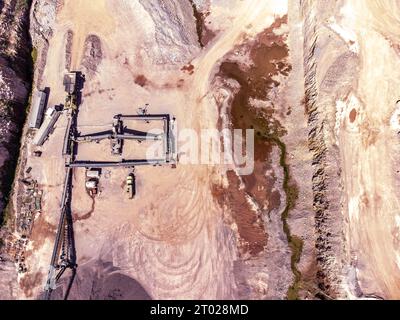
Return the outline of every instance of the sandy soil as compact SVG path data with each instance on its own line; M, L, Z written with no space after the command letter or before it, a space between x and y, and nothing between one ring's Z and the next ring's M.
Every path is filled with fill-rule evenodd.
M376 298L395 299L400 297L400 263L399 164L400 100L398 92L400 75L400 5L394 0L295 1L224 0L199 2L207 39L199 39L190 1L163 1L163 7L156 0L96 0L96 4L82 0L63 0L58 7L44 69L35 72L42 74L41 85L50 87L49 106L64 103L63 76L68 67L85 73L82 103L79 110L78 129L83 135L110 129L115 114L136 114L137 108L149 103L149 113L169 113L176 117L179 132L186 128L195 130L254 125L255 129L263 132L265 122L255 124L260 111L277 129L273 140L257 140L255 174L240 178L225 166L179 164L175 167L136 167L137 194L134 200L128 199L124 191L126 177L132 169L104 169L101 176L98 196L91 198L84 189L85 169L74 169L72 207L79 268L69 295L71 299L123 299L127 298L188 299L283 299L296 281L295 298ZM28 141L26 165L33 168L31 174L43 190L43 212L37 217L26 257L28 273L18 276L20 290L5 282L16 298L38 298L46 279L59 212L59 206L65 170L61 151L66 121L64 113L43 148L35 148ZM97 144L81 144L77 159L117 160L110 153L110 141ZM129 141L121 158L142 157L148 144ZM294 261L293 241L289 245L282 216L290 203L287 220L291 233L301 244L298 261ZM149 124L126 121L128 128L145 131L161 127L155 120ZM68 285L66 276L54 296L61 299ZM285 167L280 156L282 144L286 149ZM44 151L40 159L31 154L37 149Z
M378 297L392 299L399 297L398 222L399 197L398 188L398 132L399 126L396 102L398 98L398 36L393 32L398 26L398 4L391 1L375 1L367 4L363 1L317 2L308 1L304 3L302 10L303 19L304 61L306 96L305 103L308 119L310 149L313 154L313 184L316 238L315 243L317 284L329 297L358 298Z
M78 259L78 279L86 275L83 268L98 260L108 261L122 273L137 280L152 298L171 299L190 298L194 299L233 298L238 296L232 267L237 255L235 234L225 222L221 209L211 193L211 181L220 175L218 169L206 166L180 165L175 169L168 167L142 167L137 169L137 196L133 201L126 198L122 187L129 169L104 170L100 182L100 195L96 197L93 213L91 199L84 190L84 170L78 169L74 171L73 212L76 219L75 230ZM86 38L91 34L97 35L101 42L101 61L94 72L87 73L79 115L79 131L89 131L90 126L107 125L116 113L134 114L139 106L149 103L151 113L170 113L177 117L178 128L215 128L217 123L217 109L212 95L207 95L210 82L220 59L229 51L247 37L252 37L270 25L276 17L287 13L286 4L280 1L239 1L232 3L229 13L233 26L222 31L196 56L192 55L181 65L156 65L158 51L150 52L146 46L154 32L154 21L137 1L100 1L95 5L86 1L65 1L56 18L55 31L50 43L43 81L51 90L50 106L64 101L62 76L65 71L65 49L68 30L72 31L71 69L85 70L82 66ZM42 159L29 158L29 163L34 168L32 173L44 186L44 217L48 223L55 226L58 216L58 206L64 172L60 149L66 120L63 115L54 132L44 146ZM45 278L50 257L52 236L42 235L45 239L43 246L33 252L29 259L31 267L24 284L31 287L28 298L37 295L44 285L36 281L39 272ZM101 149L85 149L83 157L109 154L107 141L96 146ZM195 71L191 74L181 68L191 61ZM181 5L181 11L192 9Z
M392 41L399 41L393 29L398 26L400 7L392 1L378 1L365 5L363 1L346 2L345 12L352 12L352 25L348 25L354 32L361 62L358 82L345 101L338 100L337 105L343 104L340 119L339 143L342 164L345 199L344 210L348 213L350 250L356 265L362 292L370 294L375 294L387 298L400 298L399 223L399 194L396 181L398 177L396 154L400 151L397 133L400 120L395 120L395 126L390 126L390 120L395 110L398 97L399 69L398 55L392 45ZM365 36L365 29L368 29L368 36Z

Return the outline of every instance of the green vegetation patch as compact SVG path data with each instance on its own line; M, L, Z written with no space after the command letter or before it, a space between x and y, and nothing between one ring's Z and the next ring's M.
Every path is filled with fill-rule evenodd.
M12 202L13 201L8 201L7 205L3 212L3 213L0 217L0 227L7 226L12 220L14 216L14 208Z
M299 290L301 286L301 272L298 270L297 265L300 260L303 247L303 240L299 237L291 234L291 231L287 220L289 217L289 211L294 208L296 200L298 199L298 190L296 185L290 183L290 174L288 165L286 163L286 146L278 137L272 137L272 139L280 149L281 153L280 160L280 164L284 170L284 175L283 188L286 194L286 205L284 211L282 212L281 219L283 223L283 230L287 238L288 243L292 253L291 258L291 269L294 275L294 282L289 288L287 294L287 300L299 300Z

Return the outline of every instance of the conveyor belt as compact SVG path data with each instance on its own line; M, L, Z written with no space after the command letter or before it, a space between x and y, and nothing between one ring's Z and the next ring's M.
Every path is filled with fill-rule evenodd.
M163 134L156 135L156 134L137 135L133 134L118 134L108 133L110 134L92 135L79 136L75 138L76 143L77 142L86 142L102 140L107 139L122 139L141 140L159 140L162 138Z
M66 129L63 147L63 155L67 157L65 166L66 170L60 208L61 212L51 259L48 276L45 288L45 299L50 299L51 292L56 288L56 283L67 268L72 268L75 273L75 249L73 233L73 226L70 208L71 202L73 168L81 167L92 168L115 167L133 167L143 165L161 165L170 162L171 158L171 153L176 152L175 141L171 141L172 129L169 114L149 115L116 115L113 119L134 119L150 121L153 120L164 120L164 133L159 135L153 134L141 135L129 133L122 134L121 130L116 129L111 133L102 133L98 135L90 135L77 137L76 130L76 113L74 112L70 115ZM102 139L123 139L146 140L159 140L163 139L164 145L165 158L159 159L152 159L124 160L115 162L99 161L75 161L74 148L75 150L75 143L86 141L94 141ZM61 264L59 255L61 249Z
M120 114L114 116L114 119L129 119L148 120L169 120L170 116L169 114L159 114L147 115L149 114L143 115L124 115Z
M60 207L61 211L57 232L52 254L48 276L45 288L45 300L49 299L51 291L55 289L56 280L55 282L58 255L60 247L60 243L61 239L65 240L64 236L67 210L68 210L69 201L71 194L72 172L72 168L67 168L65 177L64 181L64 185Z
M63 156L68 155L71 153L71 146L70 142L71 132L71 125L72 121L71 117L68 117L66 130L64 135L63 148L62 154Z
M115 162L110 161L110 162L85 161L75 161L68 164L66 166L70 168L82 167L89 168L93 168L116 167L130 167L142 165L157 165L166 163L166 159L151 159L149 160L134 160Z

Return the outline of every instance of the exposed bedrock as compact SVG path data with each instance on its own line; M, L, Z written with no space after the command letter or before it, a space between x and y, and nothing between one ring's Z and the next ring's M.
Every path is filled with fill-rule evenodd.
M197 35L196 26L194 22L192 4L186 0L181 0L177 1L173 0L160 1L154 0L139 0L140 3L154 22L155 29L154 32L154 38L146 44L147 50L154 58L154 62L158 64L176 64L189 61L200 48Z
M342 212L341 195L342 191L341 178L341 168L339 150L335 140L335 134L336 100L346 98L355 82L358 63L358 58L356 54L350 51L342 39L335 33L323 24L327 15L326 11L334 12L340 4L329 2L319 3L306 1L302 4L304 45L305 101L306 112L308 116L309 142L309 149L312 154L312 163L313 169L312 184L316 239L315 245L316 259L316 282L318 289L316 296L323 299L343 297L342 284L342 276L346 263L345 241L343 235L345 224ZM327 6L331 9L326 10Z
M91 35L87 36L84 46L84 54L81 63L85 71L84 73L89 75L87 76L92 76L96 73L98 65L101 63L103 53L102 52L102 47L100 38L96 35Z
M30 15L30 23L29 30L32 40L32 45L34 49L35 55L34 86L40 88L42 84L42 77L44 68L45 68L49 44L49 40L53 35L53 26L58 8L62 5L63 1L61 0L33 0Z
M14 175L15 168L18 156L20 135L25 118L26 107L31 84L32 63L31 50L31 42L28 30L29 26L29 17L30 1L25 1L9 0L2 3L0 14L0 212L2 213L5 207L7 201ZM0 222L3 221L3 213L0 217Z

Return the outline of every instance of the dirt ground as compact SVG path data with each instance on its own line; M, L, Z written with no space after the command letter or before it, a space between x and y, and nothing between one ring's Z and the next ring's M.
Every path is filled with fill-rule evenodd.
M400 272L399 159L400 105L399 101L400 7L395 0L287 1L231 0L197 1L197 13L189 1L123 0L96 0L96 4L83 0L66 0L58 2L44 66L39 83L50 88L49 106L64 104L65 96L62 80L67 69L83 71L85 78L78 118L78 130L82 135L110 129L115 114L136 114L139 107L149 104L148 113L169 113L175 117L179 132L189 128L200 134L202 129L249 128L255 129L255 165L253 174L241 177L227 165L203 165L178 163L177 168L144 166L135 168L137 193L135 199L128 199L124 191L125 180L131 169L106 169L102 171L98 196L91 198L84 188L85 169L74 169L72 202L78 269L70 294L70 299L299 299L361 299L374 298L395 299L400 297ZM67 119L63 113L44 147L34 148L26 137L26 165L43 190L43 211L36 219L26 255L27 273L18 275L19 290L11 288L16 298L34 299L41 293L47 275L58 218L65 168L61 151ZM127 141L122 158L110 155L110 141L103 141L98 144L81 144L77 159L108 160L144 156L148 142ZM161 127L156 121L145 123L125 122L129 128L143 131ZM67 292L66 276L53 298L60 298ZM40 159L32 155L37 148L44 152ZM180 150L180 158L186 155L187 150Z
M209 299L238 297L233 272L233 262L237 257L235 234L225 222L220 206L211 193L211 181L220 176L219 169L204 165L178 165L176 169L169 167L141 167L136 169L137 195L134 200L127 199L122 186L130 169L104 170L100 180L100 195L96 197L93 212L91 199L84 190L84 169L74 169L72 210L75 218L74 228L79 265L78 280L82 269L95 260L109 261L119 272L137 280L152 298L167 299L178 298ZM43 84L51 88L49 105L62 103L64 99L62 77L65 71L66 49L71 48L70 59L71 70L82 70L86 77L83 92L83 101L79 111L78 130L85 132L107 127L115 114L135 114L138 108L148 102L150 113L169 113L175 115L179 128L215 128L218 116L214 100L208 89L219 60L246 37L252 37L273 23L275 15L285 15L287 7L279 1L265 2L234 2L229 12L224 12L233 23L233 27L222 30L203 50L193 49L184 62L175 64L157 64L160 52L146 47L153 36L154 20L136 1L99 1L95 6L87 1L65 1L57 13L53 36L50 40L46 66L43 73ZM61 146L67 118L63 114L55 130L43 147L41 160L30 157L28 161L33 168L32 174L44 187L44 215L46 222L55 227L59 213L58 208L64 174ZM31 268L21 285L33 285L26 298L37 296L44 286L35 281L40 273L46 279L53 238L45 233L32 241L43 244L29 255ZM95 62L90 70L81 62L85 59L85 43L90 34L95 34L100 40ZM107 141L93 147L84 146L77 157L107 157L109 150ZM194 72L187 72L183 67L191 62ZM189 10L183 4L181 10Z
M397 156L399 149L398 130L399 118L391 120L395 111L398 98L399 70L398 54L392 44L399 41L395 31L398 27L400 7L393 1L379 1L368 3L366 7L361 0L345 4L346 13L351 11L352 15L346 17L355 36L360 61L358 78L358 82L345 99L337 101L337 106L340 111L340 127L338 137L343 168L343 178L345 198L344 206L348 219L348 236L350 240L350 250L356 265L362 291L388 298L399 298L400 294L399 217L398 166ZM370 30L367 37L363 33L364 28Z

